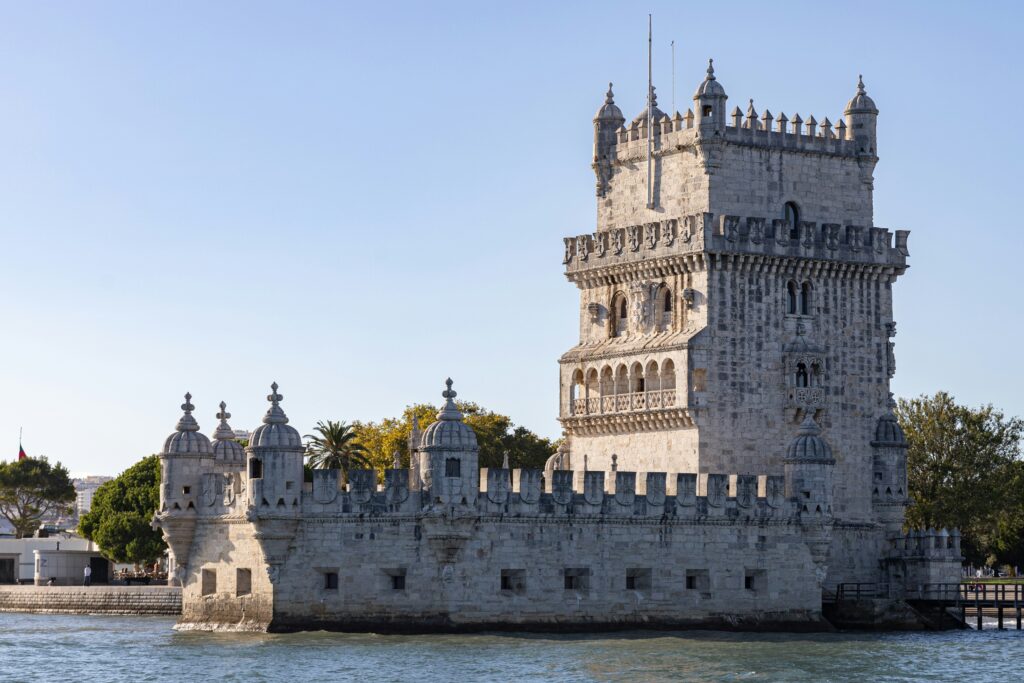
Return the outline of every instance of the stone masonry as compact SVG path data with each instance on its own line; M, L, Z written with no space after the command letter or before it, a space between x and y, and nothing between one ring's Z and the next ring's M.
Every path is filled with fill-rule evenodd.
M213 441L200 433L189 394L180 421L162 449L161 507L154 520L171 546L184 605L179 628L249 630L325 629L394 631L722 627L811 629L827 627L821 616L822 594L843 582L885 582L897 587L957 579L960 536L947 530L904 533L906 442L892 413L889 383L894 370L892 284L907 270L907 232L873 227L872 190L878 111L861 82L838 122L737 109L727 114L725 91L710 65L687 114L666 115L652 102L628 125L609 91L594 121L597 229L564 239L566 277L580 289L579 343L560 358L560 417L567 441L542 470L479 469L476 438L456 408L450 379L436 421L414 437L411 469L350 472L346 483L335 470L317 470L312 483L303 482L304 445L281 407L282 396L273 384L267 413L244 451L235 440L222 402Z

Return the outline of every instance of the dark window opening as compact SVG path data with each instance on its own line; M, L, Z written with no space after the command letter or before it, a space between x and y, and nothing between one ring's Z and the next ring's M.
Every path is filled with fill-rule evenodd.
M460 477L460 460L455 458L448 458L445 462L446 477Z
M664 297L664 304L663 311L669 314L672 310L672 296L670 291L666 291Z
M262 465L262 461L257 458L252 458L250 461L250 479L261 479L263 471Z
M501 569L500 581L501 591L521 593L525 590L525 570L519 569Z
M236 569L236 596L250 595L251 591L251 569Z
M702 113L703 117L710 117L712 114L713 109L711 105L705 105L703 108Z
M183 486L182 491L184 496L185 495L189 495L191 490L191 486Z
M201 592L204 596L216 593L217 587L217 581L216 570L208 569L203 569L201 572Z
M806 365L802 363L797 364L796 379L796 386L800 388L808 386L808 375Z
M392 590L405 590L406 584L406 577L404 573L399 574L395 574L391 576L391 586Z
M792 314L796 314L798 311L798 303L797 284L793 281L789 281L787 284L787 313Z
M784 218L789 227L789 235L791 239L797 239L799 236L799 229L800 213L797 205L793 202L786 202L784 210Z
M326 590L338 590L338 572L323 572L323 588Z
M627 569L626 574L626 590L645 591L650 590L652 583L652 569L638 568Z
M627 302L623 299L621 299L619 307L619 314L620 318L625 319L627 316Z
M584 591L589 589L590 572L589 568L566 568L563 573L564 579L564 590Z
M811 286L809 282L804 282L801 287L801 299L800 297L801 314L806 315L810 315Z

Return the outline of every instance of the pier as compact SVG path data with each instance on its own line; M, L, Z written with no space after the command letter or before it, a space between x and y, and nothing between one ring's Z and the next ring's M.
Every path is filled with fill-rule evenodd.
M958 618L962 626L983 630L985 617L996 619L998 629L1003 630L1011 626L1022 631L1022 613L1024 609L1024 580L1000 583L969 582L953 583L923 584L914 588L907 589L883 583L849 583L839 584L834 594L826 596L825 603L838 609L845 603L884 599L902 599L912 609L919 614L925 623L935 628L943 628L947 617Z

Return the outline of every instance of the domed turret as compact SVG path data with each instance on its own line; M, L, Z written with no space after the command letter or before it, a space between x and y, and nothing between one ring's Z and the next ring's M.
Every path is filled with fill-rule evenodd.
M859 75L856 94L848 103L844 113L847 130L847 136L855 141L857 153L869 158L875 157L877 148L876 129L878 110L873 100L867 94L862 78Z
M727 96L723 87L716 79L713 66L713 60L709 59L709 63L704 81L699 85L694 95L695 106L698 129L707 134L711 131L722 131L725 127L725 112Z
M612 173L612 161L618 141L618 133L625 120L621 110L615 105L612 90L612 85L610 82L605 101L593 119L594 131L593 168L595 174L597 196L605 196Z
M463 414L459 411L454 402L457 393L451 388L454 382L449 378L446 382L447 389L441 394L447 401L442 409L436 416L436 421L431 424L423 434L421 442L421 448L426 448L446 450L460 450L474 449L478 447L475 432L463 420Z
M211 455L211 445L209 439L199 431L200 428L191 412L196 408L191 404L191 393L185 393L185 402L181 407L184 412L176 426L176 431L165 439L163 453L169 455Z
M789 445L786 457L786 461L817 462L833 462L831 446L820 436L821 429L809 413L798 430L798 434Z
M625 119L620 109L614 102L614 96L611 82L609 85L604 104L600 107L595 116L594 122L602 121L614 124L616 129L621 126Z
M874 441L872 445L879 446L885 446L904 447L908 446L904 432L900 426L893 410L895 402L890 399L886 412L879 417L876 427Z
M908 443L894 413L895 401L890 393L886 410L879 418L876 424L874 438L871 443L873 456L872 502L877 518L891 534L900 534L905 520L905 510L909 502L907 475L907 456Z
M666 115L657 106L656 88L651 84L649 93L651 112L653 120L657 124ZM642 125L646 122L648 115L648 108L646 105L643 110L635 117L633 121Z
M245 460L242 446L235 438L234 432L227 421L231 416L226 410L226 403L222 401L219 405L220 411L215 416L221 421L214 433L214 440L212 444L212 450L216 461L224 463L241 463Z
M866 113L877 114L878 110L872 98L867 95L865 86L863 82L862 75L858 75L857 91L855 95L847 104L844 113Z
M263 419L263 424L254 431L250 439L250 447L266 447L296 449L303 449L301 438L297 430L288 425L289 420L279 404L285 397L277 393L278 386L276 382L271 384L272 392L267 398L271 405Z
M698 86L693 99L706 98L728 98L724 88L717 80L714 74L713 59L709 59L709 63L704 81Z

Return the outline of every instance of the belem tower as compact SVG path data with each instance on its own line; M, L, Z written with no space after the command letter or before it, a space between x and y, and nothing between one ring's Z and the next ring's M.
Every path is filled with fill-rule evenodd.
M337 470L316 470L312 483L304 483L302 440L285 415L275 383L266 415L245 449L235 440L223 402L212 441L200 433L188 395L177 428L163 446L160 508L154 520L168 542L184 597L179 628L277 631L305 629L400 631L499 629L593 629L642 627L829 628L822 615L823 597L844 582L885 582L897 601L901 588L959 580L960 550L956 531L903 531L907 496L906 442L894 416L889 384L894 372L892 286L907 269L908 231L874 227L872 194L878 110L861 81L838 122L727 107L727 94L710 64L687 113L663 114L655 100L629 122L608 93L593 122L597 228L563 240L565 276L580 289L579 343L560 357L560 417L566 440L544 469L479 469L477 439L456 407L450 379L436 421L412 436L410 469L352 472L344 484Z

